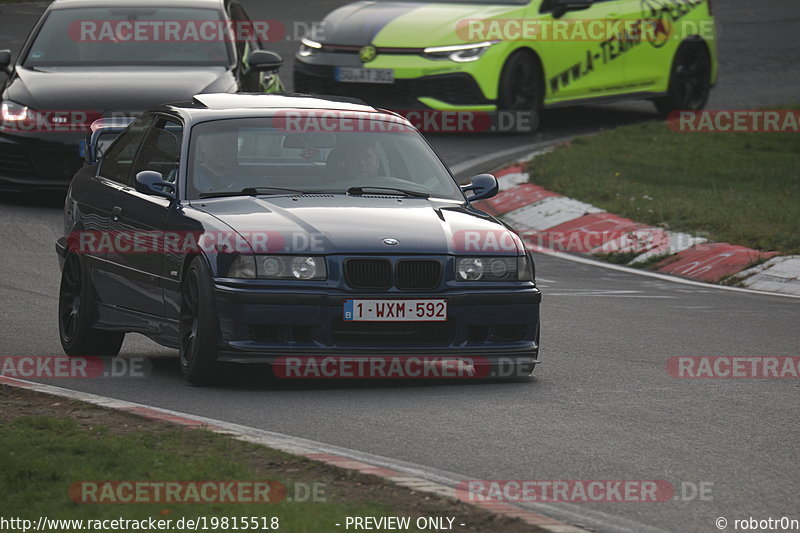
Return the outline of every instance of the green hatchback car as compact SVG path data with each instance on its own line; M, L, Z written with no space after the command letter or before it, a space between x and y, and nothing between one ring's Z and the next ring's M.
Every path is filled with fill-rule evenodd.
M296 56L294 75L295 91L357 97L373 105L398 110L430 109L440 111L537 111L543 108L626 99L652 99L662 116L676 110L696 110L704 107L718 74L716 33L710 0L461 0L450 2L364 0L342 6L329 14L315 32L302 41Z

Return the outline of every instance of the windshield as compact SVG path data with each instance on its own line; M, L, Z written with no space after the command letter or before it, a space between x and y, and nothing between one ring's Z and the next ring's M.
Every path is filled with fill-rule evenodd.
M192 129L188 187L188 198L207 197L216 193L235 193L254 188L266 194L281 194L281 189L301 192L315 192L428 196L453 199L463 201L463 195L444 165L417 131L401 124L369 120L361 122L361 131L353 131L348 119L337 117L326 121L326 131L308 132L292 132L271 118L221 120L199 124Z
M23 63L24 67L61 66L228 66L232 61L228 35L222 12L212 9L131 7L57 9L49 13L30 48Z

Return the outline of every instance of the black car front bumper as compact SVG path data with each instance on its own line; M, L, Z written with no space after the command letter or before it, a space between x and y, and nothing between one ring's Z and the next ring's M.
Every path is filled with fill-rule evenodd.
M442 293L366 294L352 295L339 292L304 294L235 288L217 284L214 291L222 338L220 361L273 363L287 356L320 357L328 356L343 357L395 356L400 357L475 357L494 360L505 359L535 363L539 346L539 306L542 294L534 287L510 291L446 291ZM370 299L414 299L445 298L448 303L448 320L444 322L347 322L342 319L344 300L355 298Z
M0 131L0 190L15 191L22 191L35 189L66 190L75 174L85 162L80 153L81 142L85 139L85 133L57 133L51 132L39 134L22 132L14 133Z

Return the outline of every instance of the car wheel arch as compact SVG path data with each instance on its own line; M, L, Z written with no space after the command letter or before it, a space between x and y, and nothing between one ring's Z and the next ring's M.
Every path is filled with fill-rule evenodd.
M180 283L182 288L187 275L189 269L195 257L202 257L210 271L210 263L205 255L200 253L189 253L184 256L181 266L180 273Z
M698 50L702 49L709 62L708 67L708 79L704 81L708 86L704 99L699 106L700 110L704 107L708 100L708 95L710 90L714 85L714 72L712 51L707 41L699 35L694 34L686 37L678 44L673 55L670 63L669 74L667 81L667 92L662 96L653 99L659 114L664 118L668 117L671 112L677 109L685 109L680 102L676 102L673 92L675 79L676 66L682 54L689 47L698 47Z
M547 86L544 79L546 79L544 65L541 56L533 47L522 45L513 49L505 58L499 71L498 78L497 93L499 98L502 91L502 80L504 70L512 59L518 55L526 55L530 60L534 62L534 66L537 70L539 75L539 85L540 105L543 103L547 95L545 94Z
M688 44L702 44L709 58L713 58L711 48L706 40L701 36L693 33L692 35L686 36L679 44L674 53L670 67L670 75L672 72L672 68L682 47ZM713 67L708 74L713 77ZM709 83L713 83L713 80L709 78Z
M66 246L66 255L72 252L76 252L76 247L79 251L80 247L76 244L76 239L80 242L80 234L86 231L85 227L81 220L75 220L71 228L65 232Z

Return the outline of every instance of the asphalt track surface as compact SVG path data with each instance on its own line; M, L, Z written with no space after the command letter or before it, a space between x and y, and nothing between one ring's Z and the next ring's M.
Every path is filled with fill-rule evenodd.
M182 382L173 352L130 334L123 348L123 357L151 357L152 373L146 378L116 378L51 382L55 385L256 427L448 471L464 479L664 479L678 486L713 482L712 499L655 503L550 505L549 513L604 531L712 532L718 516L734 519L800 518L796 500L800 487L800 382L796 380L693 380L672 378L664 368L668 358L680 355L739 356L800 355L800 301L685 285L538 255L537 270L544 297L542 362L532 380L489 382L268 382L250 368L229 367L222 385L214 388L194 388ZM2 303L0 355L60 355L56 319L59 274L53 244L62 230L58 197L3 196L0 207L0 296ZM748 1L732 0L715 3L722 34L721 79L709 107L750 108L800 100L800 47L795 38L800 6L791 0ZM464 160L545 140L652 118L647 102L551 112L544 132L537 136L438 135L430 138L449 164L463 166ZM336 4L329 2L286 5L246 2L253 18L315 21ZM42 7L4 4L0 8L0 48L16 47ZM282 43L275 48L289 59L294 44Z

